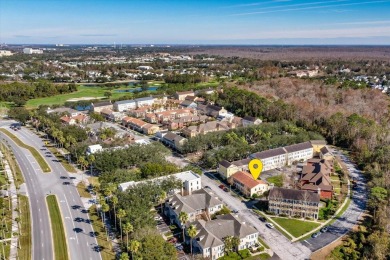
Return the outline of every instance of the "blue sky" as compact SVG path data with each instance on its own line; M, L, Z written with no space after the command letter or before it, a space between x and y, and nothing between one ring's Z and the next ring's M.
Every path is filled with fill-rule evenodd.
M53 43L76 44L80 43L93 44L115 43L132 44L298 44L390 44L390 0L317 0L313 1L301 0L240 0L221 1L205 0L112 0L108 1L96 0L0 0L0 43L27 43L34 44Z

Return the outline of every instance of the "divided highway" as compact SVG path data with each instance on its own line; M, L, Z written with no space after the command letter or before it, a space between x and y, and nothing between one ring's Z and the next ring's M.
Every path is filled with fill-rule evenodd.
M23 129L12 133L16 135L21 141L37 149L47 161L52 171L51 173L43 173L35 159L27 150L18 146L9 139L6 135L1 133L1 137L9 142L13 151L23 173L25 179L30 201L33 231L32 260L38 260L53 259L53 249L49 218L45 197L47 194L54 194L57 196L63 219L70 259L75 260L96 260L101 258L97 242L94 236L92 225L89 221L89 215L85 208L74 183L70 178L71 176L55 158L45 147L41 139L26 128L21 128ZM9 130L10 121L1 121L0 126Z

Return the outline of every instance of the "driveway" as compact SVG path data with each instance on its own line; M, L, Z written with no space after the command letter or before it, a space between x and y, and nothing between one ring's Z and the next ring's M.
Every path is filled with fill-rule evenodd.
M277 256L273 259L277 259L277 257L288 260L291 259L308 259L312 251L304 245L298 242L293 243L290 241L283 235L276 230L267 228L264 223L259 220L257 215L250 209L240 200L232 196L229 192L225 192L217 186L220 185L214 180L210 174L203 174L201 177L202 182L202 186L209 186L211 189L229 208L238 210L240 212L238 214L241 219L254 226L259 232L261 236L274 252Z
M355 178L357 182L356 187L352 189L352 199L350 205L341 217L336 220L333 224L329 226L328 232L322 234L316 238L311 238L303 242L314 252L336 240L344 235L348 232L357 224L359 219L366 208L367 196L366 182L361 172L354 163L350 161L348 157L334 150L333 153L340 155L341 160L344 162L350 174L350 176Z

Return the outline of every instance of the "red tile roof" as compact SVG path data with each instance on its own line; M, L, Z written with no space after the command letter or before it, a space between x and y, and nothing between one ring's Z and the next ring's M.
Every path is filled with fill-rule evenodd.
M247 187L251 189L255 187L260 184L266 184L264 181L260 180L254 180L252 176L249 173L241 171L239 171L237 172L231 176L234 180L235 179L243 184Z

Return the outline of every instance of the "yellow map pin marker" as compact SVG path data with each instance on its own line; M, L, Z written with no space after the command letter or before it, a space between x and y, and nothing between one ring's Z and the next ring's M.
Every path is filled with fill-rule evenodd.
M254 180L258 179L263 168L263 163L258 159L254 159L249 162L249 169Z

